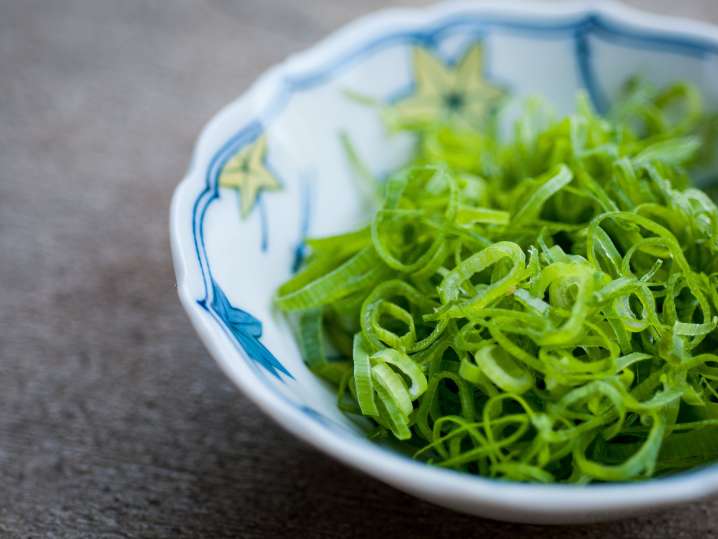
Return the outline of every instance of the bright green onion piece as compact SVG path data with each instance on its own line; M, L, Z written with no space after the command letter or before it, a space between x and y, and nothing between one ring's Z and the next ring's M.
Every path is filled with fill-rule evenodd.
M408 416L413 410L413 406L411 401L411 397L400 375L398 374L385 363L379 363L378 365L374 365L371 370L371 375L374 382L377 386L377 389L382 388L386 396L382 400L390 399L392 402L404 416Z
M310 369L316 367L326 364L326 360L322 338L322 309L310 309L302 313L299 323L299 340L301 353Z
M460 205L458 209L456 220L457 224L463 225L480 224L484 224L505 225L509 223L510 219L510 212L487 208Z
M358 333L354 338L353 356L354 364L354 376L355 388L358 403L363 414L369 416L378 416L379 414L376 404L374 394L374 386L372 376L371 362L362 336Z
M378 397L379 421L384 423L398 440L407 440L411 438L411 431L409 427L407 415L401 410L396 402L396 396L389 392L382 384L378 384L376 388Z
M519 395L526 392L532 387L534 382L533 377L529 371L521 366L516 362L503 350L494 344L489 344L479 349L475 354L475 359L476 363L484 374L498 387L508 393Z
M322 277L296 289L291 288L282 290L275 300L278 307L284 310L300 310L324 305L347 296L352 293L379 283L384 278L389 275L389 271L381 262L373 250L367 247L360 251L347 261Z
M545 202L553 195L567 185L574 178L572 173L563 163L554 170L547 174L548 178L544 180L539 180L541 184L530 196L526 202L515 212L512 218L512 225L517 226L529 220L537 218Z
M408 378L411 384L408 390L411 400L415 400L425 392L428 386L427 380L421 369L410 357L405 354L392 349L384 349L372 355L370 360L374 365L373 370L384 364L396 367L402 374Z
M443 314L450 317L462 316L470 310L478 310L503 296L513 292L513 288L523 275L525 256L519 245L509 242L498 242L469 257L446 275L438 288L438 292L443 303L450 306ZM464 293L461 287L469 278L507 257L513 263L510 271L502 278L489 285L473 297L455 304Z

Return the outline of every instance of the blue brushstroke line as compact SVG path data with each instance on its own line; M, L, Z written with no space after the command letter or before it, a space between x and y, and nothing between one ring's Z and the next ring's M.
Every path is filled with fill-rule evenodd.
M311 214L311 201L312 197L311 186L311 181L305 176L302 182L301 202L300 229L299 241L295 249L293 263L292 261L291 270L294 274L298 271L302 264L306 255L306 246L305 241L308 236Z
M266 252L268 248L268 225L265 205L263 200L262 193L258 193L256 200L256 204L258 209L260 224L260 248L262 252ZM240 191L235 189L238 209L238 215L242 216L242 200Z
M262 125L256 120L251 122L227 141L213 157L209 163L205 180L205 187L196 200L193 206L193 220L192 225L195 250L203 278L204 296L200 301L206 303L211 293L212 272L207 259L204 231L204 218L211 203L219 198L219 192L218 183L219 173L226 163L238 149L256 139L262 131Z
M718 54L718 46L713 42L687 35L683 37L675 36L666 36L661 33L646 31L637 31L629 25L594 14L588 16L592 21L596 34L604 38L608 38L613 45L620 44L638 48L675 53L696 58L705 58L707 54Z
M311 218L312 204L312 197L313 193L311 180L305 177L302 201L302 215L300 227L300 230L303 240L308 236Z
M575 55L581 84L587 92L590 99L596 111L600 114L605 114L608 110L608 105L607 100L599 88L592 67L592 54L589 41L589 33L595 29L597 24L595 17L589 17L584 24L577 28L574 36L575 44Z
M257 202L260 216L261 236L260 248L262 252L267 252L269 245L269 224L266 202L264 199L264 195L267 191L261 191L258 195ZM280 186L284 186L286 182L282 181L281 176L273 166L267 156L264 157L264 166L271 176L280 183Z
M207 257L204 232L205 216L213 201L219 199L219 174L226 163L241 147L257 139L262 131L261 123L254 121L227 141L210 161L206 178L206 186L198 196L193 207L193 231L195 248L203 278L205 292L203 298L198 300L198 304L222 322L222 327L230 333L249 358L258 363L276 378L281 380L279 372L293 379L291 374L258 339L261 335L261 322L245 311L233 307L214 279Z
M392 43L412 43L432 47L447 33L465 27L508 31L514 34L526 34L546 39L563 39L566 33L573 33L576 38L576 49L582 83L592 95L592 99L597 108L605 106L605 101L600 94L591 70L590 53L585 33L576 33L578 29L590 22L594 33L603 37L609 37L613 43L627 44L635 48L654 50L665 50L690 57L705 58L709 53L718 54L718 45L707 40L690 36L665 36L661 32L637 30L628 24L623 24L600 15L592 14L563 19L559 22L545 22L464 13L448 17L419 30L398 33L380 38L342 55L321 69L311 73L284 79L279 93L271 100L257 119L253 121L228 140L211 160L206 179L206 186L195 201L192 214L195 249L204 282L205 297L197 302L206 308L214 283L205 248L204 233L204 218L210 205L219 196L217 186L218 172L229 157L246 143L245 139L255 138L262 129L261 121L266 124L284 108L292 93L302 91L317 85L370 53ZM287 402L296 405L277 392ZM256 355L263 355L252 348Z
M263 193L259 193L257 203L258 207L260 222L260 228L261 242L260 247L262 252L267 252L268 248L268 221L264 198Z

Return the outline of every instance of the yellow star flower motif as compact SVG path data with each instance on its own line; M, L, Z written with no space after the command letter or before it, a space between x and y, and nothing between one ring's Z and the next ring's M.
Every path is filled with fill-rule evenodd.
M418 126L439 121L445 121L470 128L479 125L504 94L503 90L488 83L482 76L483 60L482 46L477 44L469 48L455 67L449 66L423 48L417 47L413 49L413 63L416 86L415 92L394 105L390 113L390 121L394 121L398 127L407 127Z
M277 190L281 188L280 184L265 167L264 162L267 142L266 135L262 135L252 144L244 148L225 164L219 178L219 183L221 187L239 189L240 197L241 215L244 219L251 211L256 201L258 194L261 189Z

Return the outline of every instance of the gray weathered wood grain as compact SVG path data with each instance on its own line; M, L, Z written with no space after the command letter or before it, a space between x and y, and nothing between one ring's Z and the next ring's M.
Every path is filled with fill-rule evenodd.
M496 523L459 515L418 501L337 464L279 430L227 381L201 346L177 301L168 248L167 213L172 189L185 171L194 137L209 116L244 89L267 66L308 45L349 19L385 4L379 0L358 2L327 0L175 0L171 2L88 0L0 0L0 505L0 537L339 537L407 536L416 537L623 537L680 538L716 536L718 500L648 517L605 525L554 529ZM718 21L718 5L710 0L685 2L639 2L657 9Z

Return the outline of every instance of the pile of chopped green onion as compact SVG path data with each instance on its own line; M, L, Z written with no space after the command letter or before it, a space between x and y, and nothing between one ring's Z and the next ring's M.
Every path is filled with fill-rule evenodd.
M536 103L529 103L510 136L498 136L499 112L475 130L442 122L406 127L416 134L417 148L412 163L383 181L381 204L365 228L340 235L306 241L310 254L301 271L279 288L275 302L281 310L294 312L300 349L310 370L337 386L340 409L370 419L374 436L392 439L419 460L488 477L521 481L584 483L643 479L705 464L718 458L718 208L705 193L691 185L708 161L716 123L702 111L701 99L694 87L681 82L659 90L633 80L609 115L599 117L583 97L579 97L576 114L556 120Z

